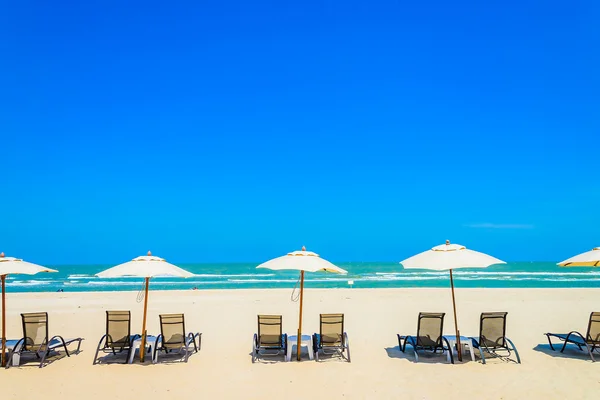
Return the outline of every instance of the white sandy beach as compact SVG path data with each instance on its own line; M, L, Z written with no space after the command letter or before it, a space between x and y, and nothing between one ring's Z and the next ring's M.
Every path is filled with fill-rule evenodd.
M415 334L418 311L446 311L445 332L451 335L454 330L449 289L307 289L305 295L304 334L318 330L318 313L343 312L346 316L346 327L351 343L352 363L333 359L318 363L304 358L302 362L283 363L279 357L251 364L250 350L258 313L282 314L286 333L294 334L297 327L298 304L290 301L291 289L260 290L155 291L150 293L148 334L159 334L158 313L185 312L188 330L203 332L202 351L190 357L189 363L91 365L94 351L105 328L105 310L132 310L132 331L141 332L142 304L136 302L137 292L7 294L7 327L9 340L21 335L19 312L49 311L50 334L85 338L81 354L58 360L40 370L35 363L0 371L4 399L71 399L192 398L263 399L267 398L434 399L466 398L493 399L543 398L548 399L597 399L600 391L600 363L593 364L585 354L572 349L561 355L549 351L543 332L585 331L590 311L600 311L600 289L458 289L457 294L460 330L463 335L474 336L478 334L479 314L484 311L508 311L507 333L521 353L522 365L492 359L485 366L465 356L463 364L449 365L443 356L422 357L417 365L411 352L398 352L396 333Z

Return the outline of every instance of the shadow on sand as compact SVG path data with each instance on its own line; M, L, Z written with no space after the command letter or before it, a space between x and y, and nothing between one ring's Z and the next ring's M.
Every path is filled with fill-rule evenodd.
M551 349L550 345L546 344L540 344L533 348L533 350L555 358L575 359L587 362L593 362L585 350L580 350L574 345L567 345L563 353L559 352L562 348L563 344L561 343L559 344L554 344L555 351ZM600 360L600 354L595 350L594 354L595 360Z
M419 359L418 363L433 364L452 364L448 361L446 353L442 354L442 353L423 352L419 352ZM417 363L412 348L407 348L406 352L400 351L398 346L384 348L389 358L402 359L413 363Z

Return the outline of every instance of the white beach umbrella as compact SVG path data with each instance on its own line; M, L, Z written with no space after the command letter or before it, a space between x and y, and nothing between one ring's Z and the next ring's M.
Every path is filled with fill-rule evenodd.
M1 364L3 368L5 365L6 327L5 315L6 317L5 309L5 283L7 275L12 274L18 274L33 275L42 272L58 272L55 270L51 269L31 263L12 257L5 257L4 253L0 253L0 273L1 285L2 307L2 322L1 355Z
M148 296L149 280L153 277L176 277L187 278L195 275L181 268L167 262L163 259L158 257L152 256L150 250L147 256L140 256L130 261L116 266L96 274L96 276L103 278L132 277L138 277L145 278L145 289L142 334L142 341L140 349L144 349L146 340L146 323ZM140 361L144 362L144 351L140 350Z
M300 270L300 298L298 335L297 352L297 360L300 361L300 346L302 331L302 314L303 300L304 278L304 272L314 272L323 271L342 274L347 274L345 270L336 266L330 262L322 258L314 252L307 251L303 246L301 251L295 251L260 264L257 268L264 268L274 270Z
M557 264L562 267L600 267L600 247L596 247L590 251L577 255Z
M505 262L489 255L468 249L464 246L456 244L451 244L448 240L445 244L436 246L431 249L418 254L399 263L406 269L424 269L440 271L444 271L449 270L454 314L457 348L460 348L460 336L457 321L456 304L455 299L453 277L452 270L459 268L485 268L491 265L498 264L505 264ZM462 360L461 351L458 350L459 360Z

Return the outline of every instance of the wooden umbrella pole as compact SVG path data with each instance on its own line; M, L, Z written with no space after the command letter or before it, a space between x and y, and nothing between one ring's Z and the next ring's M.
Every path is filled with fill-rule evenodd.
M140 362L144 362L145 355L146 335L146 321L147 315L148 297L149 277L145 277L145 289L143 318L142 333L142 339L140 349Z
M457 322L457 316L455 296L454 286L453 279L453 272L451 268L450 270L450 281L451 285L452 297L454 316L455 329L456 339L456 345L458 356L458 360L462 362L462 355L459 330ZM452 351L452 349L449 350Z
M5 309L6 311L5 302L5 285L6 275L2 275L1 277L2 305L2 331L1 346L2 344L1 353L1 366L5 368L6 362L5 356L6 338L6 316Z
M302 325L303 303L303 298L304 276L304 271L301 271L300 292L300 301L299 320L299 324L297 338L297 361L301 361L301 347Z

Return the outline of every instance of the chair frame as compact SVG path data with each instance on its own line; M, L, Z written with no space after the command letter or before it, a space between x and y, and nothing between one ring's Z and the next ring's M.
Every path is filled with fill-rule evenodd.
M445 313L428 313L420 312L418 317L417 336L402 336L397 334L398 341L400 350L404 353L406 349L407 344L411 346L413 349L415 357L415 362L418 362L418 350L427 351L432 351L435 355L438 349L441 350L441 355L447 350L452 365L454 362L453 353L448 340L443 336L443 325ZM440 332L438 337L434 346L420 344L419 341L421 325L421 320L425 318L434 318L441 319ZM443 346L445 342L446 347ZM402 342L403 338L405 342Z
M351 362L350 347L348 336L344 329L345 319L345 315L343 314L320 314L320 325L319 334L313 334L313 348L316 361L319 361L319 353L320 349L325 355L336 355L336 354L350 362ZM320 339L323 337L323 325L328 323L323 321L323 317L331 317L333 316L340 316L342 320L341 323L341 343L338 345L332 345L325 343Z
M254 363L259 356L277 356L283 353L284 361L287 361L288 335L283 332L282 315L274 315L260 314L257 315L258 329L258 333L255 333L253 337L252 358L252 363ZM266 346L260 344L261 330L261 317L271 319L278 320L279 329L280 345L278 346L272 345ZM276 325L273 322L271 325ZM267 324L264 321L263 324Z
M63 348L67 357L71 357L67 345L77 341L78 345L75 354L79 354L82 338L66 340L61 335L56 335L49 339L49 321L47 312L37 312L35 313L21 313L23 333L24 337L18 340L8 355L8 359L6 365L7 370L12 365L13 357L14 353L20 356L27 354L34 354L40 361L39 368L42 368L48 355L54 351L58 352L58 348ZM28 337L26 327L28 323L26 319L31 316L44 316L45 320L45 336L43 342L30 344L27 341L32 339Z
M185 350L183 361L187 363L190 355L193 353L197 353L201 348L201 344L202 334L190 332L186 334L185 325L185 317L183 313L179 314L163 314L159 315L161 332L156 339L156 343L153 351L153 355L152 359L155 364L158 360L158 352L163 351L167 354L175 351L176 350L180 353ZM182 319L182 327L183 341L179 343L180 347L178 348L168 348L163 341L165 336L164 335L163 325L170 323L162 320L180 315ZM193 344L193 350L189 347ZM198 338L198 343L196 343L196 338Z
M506 336L506 322L507 312L483 312L480 317L480 323L479 338L470 337L475 348L479 349L480 356L483 364L487 364L484 353L488 354L495 358L499 358L503 360L515 361L510 358L512 352L514 352L516 358L516 362L520 364L521 360L517 349L513 342ZM502 334L503 343L499 345L490 347L486 342L487 342L483 336L482 337L484 320L490 318L503 318L503 336ZM499 351L505 352L508 354L500 354Z
M99 342L93 361L93 365L97 364L99 351L102 351L107 354L111 353L115 355L124 351L127 350L127 356L125 359L125 364L127 363L131 352L133 348L133 342L137 339L142 337L138 334L131 335L131 311L110 311L106 310L106 333L102 337ZM128 314L128 340L129 342L127 346L123 346L119 348L115 346L110 346L109 342L115 343L109 333L110 313L122 313L122 315ZM102 344L104 341L104 347ZM114 350L118 348L118 351Z
M583 346L585 346L588 354L593 362L595 362L593 352L597 350L600 351L600 340L595 340L591 339L590 333L592 326L592 322L600 322L600 312L592 312L589 319L587 332L585 337L577 331L572 331L565 335L561 334L545 333L547 337L550 346L553 351L556 350L553 345L550 338L554 337L564 342L560 351L562 353L563 353L568 343L575 344L579 349L583 351ZM594 317L598 317L598 320L594 320ZM575 340L571 338L577 338L580 340Z

